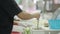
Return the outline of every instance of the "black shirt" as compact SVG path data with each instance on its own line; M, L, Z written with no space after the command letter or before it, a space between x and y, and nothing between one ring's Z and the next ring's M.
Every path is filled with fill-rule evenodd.
M14 0L0 0L0 27L5 26L3 27L8 26L9 26L13 25L13 21L14 15L16 15L22 11L18 6Z

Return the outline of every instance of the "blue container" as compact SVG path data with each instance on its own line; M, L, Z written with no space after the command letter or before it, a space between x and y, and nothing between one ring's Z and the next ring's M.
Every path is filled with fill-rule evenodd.
M57 30L59 29L60 31L60 20L49 20L49 25L50 29L56 29L54 30L58 29Z

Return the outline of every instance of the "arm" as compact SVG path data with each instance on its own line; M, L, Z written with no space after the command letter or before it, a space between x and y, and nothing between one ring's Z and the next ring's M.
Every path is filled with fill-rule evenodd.
M40 13L38 13L30 14L26 12L22 12L16 15L18 16L18 17L24 20L26 20L30 19L35 18L39 19L40 17Z
M17 16L22 19L25 20L27 20L33 18L33 15L29 14L26 12L22 12L17 15Z
M39 13L33 14L33 17L32 15L22 11L18 6L14 0L3 0L5 1L2 0L1 2L2 4L1 5L5 11L9 16L14 17L14 15L16 15L20 18L25 20L33 18L37 18L41 15L37 14Z

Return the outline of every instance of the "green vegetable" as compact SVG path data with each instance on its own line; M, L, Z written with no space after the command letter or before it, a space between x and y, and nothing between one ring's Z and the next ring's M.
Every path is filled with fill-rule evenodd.
M26 28L25 29L25 33L23 34L30 34L30 28L28 27Z

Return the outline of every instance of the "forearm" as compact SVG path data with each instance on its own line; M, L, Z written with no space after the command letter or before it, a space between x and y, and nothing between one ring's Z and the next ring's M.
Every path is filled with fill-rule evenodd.
M18 14L18 17L24 20L27 20L33 18L32 15L25 12L22 12Z

